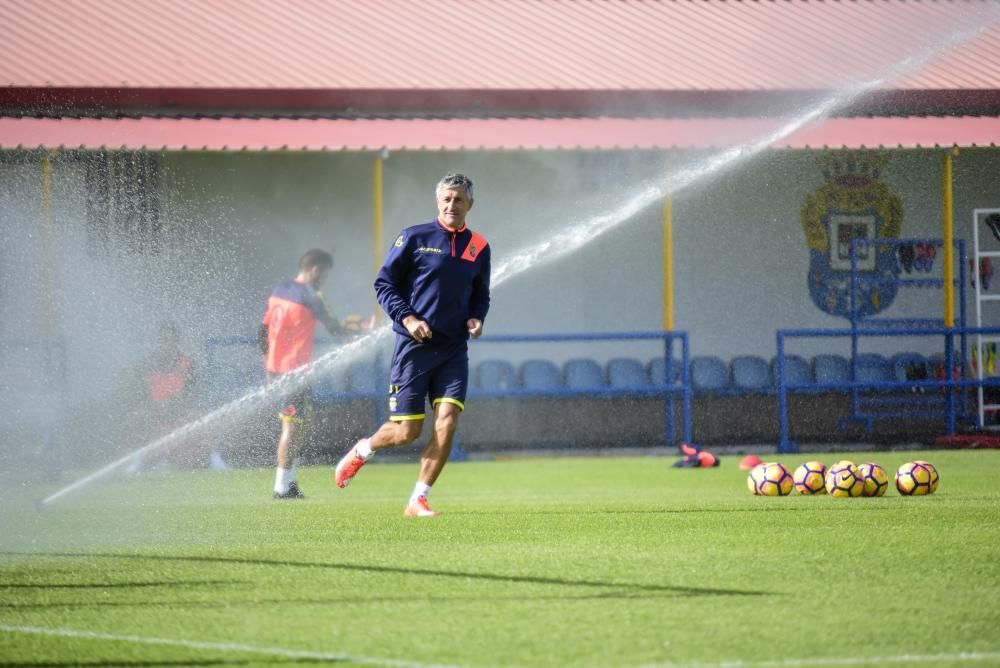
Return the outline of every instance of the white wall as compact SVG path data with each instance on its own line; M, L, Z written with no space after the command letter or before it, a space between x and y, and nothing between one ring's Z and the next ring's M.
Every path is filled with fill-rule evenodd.
M309 247L333 248L337 262L325 292L338 315L372 313L374 265L371 226L371 155L336 153L181 153L161 155L163 251L154 257L133 256L119 247L100 257L86 251L85 196L81 167L67 156L56 160L53 214L58 262L55 271L56 332L69 343L72 387L104 388L117 373L147 352L158 323L167 317L180 323L186 344L198 356L207 337L254 333L269 286L292 276L298 256ZM777 327L840 327L847 322L821 313L812 303L806 284L808 253L800 218L803 200L823 183L815 151L776 151L678 193L674 204L677 327L690 332L693 354L773 356ZM476 201L469 224L491 241L495 265L516 252L598 216L620 210L667 165L669 170L697 164L703 153L621 154L473 152L392 154L385 165L385 248L403 227L434 218L433 184L447 171L464 171L476 181ZM514 277L496 290L487 333L579 332L659 329L662 325L660 206L657 202L575 253ZM0 338L38 336L41 326L40 176L37 163L0 162ZM882 178L904 202L903 237L940 236L941 150L893 151ZM955 210L957 235L968 239L973 206L1000 206L1000 150L965 150L955 160ZM582 353L602 358L625 354L647 359L657 353L653 345L476 347L473 356L548 357L559 361ZM885 317L940 315L940 291L902 293ZM830 347L821 341L798 350L808 355ZM882 342L868 348L891 353L893 345Z

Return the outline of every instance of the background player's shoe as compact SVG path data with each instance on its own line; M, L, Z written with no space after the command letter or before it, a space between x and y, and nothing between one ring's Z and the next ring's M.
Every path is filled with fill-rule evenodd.
M428 507L428 502L426 497L421 496L414 502L408 505L404 512L404 515L410 517L432 517L440 515L440 513L432 510Z
M695 468L701 466L697 456L698 455L689 455L691 456L686 456L674 462L672 467L677 468Z
M341 488L345 488L350 482L360 469L366 463L365 459L358 455L356 444L338 463L335 469L334 478L336 485Z
M304 499L305 495L301 491L294 481L289 484L288 492L282 494L278 492L274 492L273 497L275 499Z

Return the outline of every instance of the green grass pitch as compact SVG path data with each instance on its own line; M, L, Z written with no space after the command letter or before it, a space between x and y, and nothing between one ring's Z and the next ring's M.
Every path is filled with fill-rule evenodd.
M877 461L891 474L904 460L927 459L939 468L942 486L932 497L904 498L891 486L884 498L752 497L734 456L714 470L671 469L672 458L568 458L452 463L431 495L439 519L404 519L402 509L416 476L416 464L372 463L346 491L333 488L326 468L307 468L300 475L305 501L271 501L272 470L154 473L97 484L37 512L25 492L55 490L6 485L0 496L0 666L291 665L340 661L342 665L429 666L713 666L1000 665L1000 451L930 451L774 456L792 469L807 459Z

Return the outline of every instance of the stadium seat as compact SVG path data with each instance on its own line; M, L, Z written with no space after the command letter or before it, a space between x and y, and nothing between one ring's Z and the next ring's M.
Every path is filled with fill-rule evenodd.
M515 371L513 365L509 362L501 360L484 360L478 366L476 375L479 389L493 391L510 389L517 386Z
M611 387L624 388L635 388L648 386L650 382L647 372L639 360L630 358L617 358L609 361L606 366L608 382Z
M762 358L752 355L735 356L731 361L730 366L732 374L733 387L744 391L757 392L770 390L773 385L772 376L767 362Z
M856 365L856 380L859 382L891 382L895 380L894 372L891 364L884 356L877 354L867 353L858 355L855 361Z
M521 382L525 389L541 391L562 388L562 382L558 366L553 362L546 360L533 359L523 362L520 369Z
M923 381L932 379L929 362L927 358L917 353L910 352L895 354L890 360L893 370L894 379L898 381Z
M594 361L590 359L573 359L566 362L563 369L564 381L567 388L578 389L601 387L606 385L601 367Z
M690 366L690 377L692 388L697 391L708 392L726 390L729 386L729 375L727 367L717 356L696 356L691 359Z
M784 359L784 377L786 384L793 385L810 384L814 382L813 371L809 364L803 357L796 355L786 355ZM771 362L772 377L777 386L778 379L777 356Z
M846 383L851 381L851 370L850 365L846 359L840 355L830 354L820 354L813 357L813 369L815 380L819 384Z
M652 383L658 385L666 384L666 357L652 359L647 366L647 371ZM671 366L672 383L676 383L681 379L682 373L682 362L679 360L673 360Z

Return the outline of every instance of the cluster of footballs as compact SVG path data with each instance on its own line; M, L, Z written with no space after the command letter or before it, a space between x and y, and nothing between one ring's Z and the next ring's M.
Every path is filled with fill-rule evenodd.
M748 488L753 495L772 496L786 496L794 490L800 494L809 495L828 493L835 497L883 496L889 485L889 477L885 470L877 463L865 463L858 466L848 460L841 460L828 468L820 461L810 461L799 466L793 474L780 462L761 463L752 469L747 479ZM918 496L931 494L937 489L940 477L936 468L928 462L919 460L905 463L898 468L895 475L895 486L899 493L906 496Z

